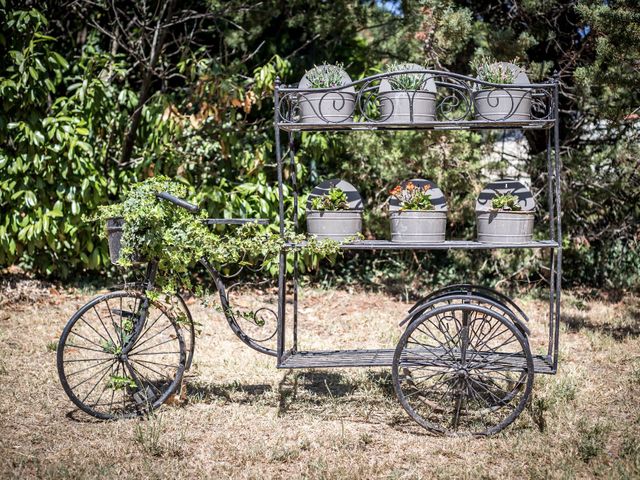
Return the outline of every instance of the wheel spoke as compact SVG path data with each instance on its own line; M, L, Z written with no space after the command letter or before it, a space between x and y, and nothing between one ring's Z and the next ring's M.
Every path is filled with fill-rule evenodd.
M132 364L130 364L131 368L136 372L136 374L144 380L143 385L145 384L149 386L153 389L158 393L161 395L162 391L156 387L153 383Z
M71 363L84 362L93 361L108 360L114 358L112 357L114 356L110 355L107 357L95 358L91 358L85 359L87 358L77 359L67 359L63 360L63 363ZM71 347L69 348L73 348L75 347Z
M141 353L137 352L133 355L129 354L129 357L136 356L158 355L163 354L179 354L183 352L177 351L168 351L166 352L151 352ZM150 347L153 348L155 347Z
M108 342L107 338L103 336L89 323L83 317L82 320L84 323L86 325L101 338L104 342ZM100 345L93 342L80 335L77 332L74 334L82 338L83 338L91 343L92 343L97 346L101 346Z
M140 367L145 368L150 371L158 375L163 378L168 378L167 375L152 368L138 360L138 361L131 360L131 362L134 362L140 366Z
M111 336L95 306L95 304L93 308L94 311L98 317L100 323L107 334L107 335L112 343L115 345L116 345L116 343Z
M107 362L112 361L113 363L113 359L110 358L84 368L80 370L74 371L68 374L67 373L67 377L72 377L70 376L76 375L83 372L96 367L102 365Z
M152 349L165 344L172 341L178 340L177 337L175 338L170 338L162 342L152 346L136 352L131 353L130 351L129 356L139 355ZM152 352L151 354L157 354L156 352Z
M153 328L159 319L162 318L165 314L162 310L161 313L156 318L151 325L150 325L139 335L138 339L144 338L144 335L148 332L149 332L151 328ZM133 347L134 348L138 347L147 341L155 337L151 337L143 342ZM165 329L171 327L170 323ZM160 333L165 330L161 330L163 331L157 333ZM148 311L147 314L148 316Z
M92 379L92 377L90 377L86 379L77 384L73 387L70 388L73 390L74 390L78 387L86 383ZM102 373L104 371L108 371L111 366L112 365L110 365L105 368L106 369L100 370L100 372L98 374Z
M115 359L108 367L108 368L102 375L99 379L91 389L81 401L84 403L95 389L100 383L104 378L108 372L112 369L114 362L115 364Z
M170 324L164 328L160 331L156 333L142 342L136 345L134 345L130 352L130 353L134 351L137 348L145 344L152 339L156 337L168 329L174 326ZM142 334L139 338L143 338ZM149 349L145 349L144 351L148 350Z

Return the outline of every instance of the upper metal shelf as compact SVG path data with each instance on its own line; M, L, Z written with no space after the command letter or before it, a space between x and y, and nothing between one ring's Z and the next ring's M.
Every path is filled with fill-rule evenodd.
M548 129L553 127L557 116L556 102L558 82L540 83L495 84L455 73L433 70L412 70L375 75L332 88L314 89L295 86L283 86L276 82L275 95L276 108L275 117L276 127L284 131L334 131L389 130L532 129ZM421 90L398 90L393 80L400 75L420 75Z
M476 130L499 129L548 129L552 128L555 120L504 121L484 121L471 120L467 121L443 121L403 123L377 122L355 122L330 124L324 123L279 123L278 126L281 130L289 132L300 131L372 131L417 130Z

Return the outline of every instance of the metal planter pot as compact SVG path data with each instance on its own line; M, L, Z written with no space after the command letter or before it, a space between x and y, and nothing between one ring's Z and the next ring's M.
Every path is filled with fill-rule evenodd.
M506 244L519 244L526 243L532 240L534 223L534 212L476 212L477 223L478 241L483 243Z
M436 117L436 97L435 93L427 91L390 91L379 94L381 121L392 123L418 123L434 121ZM413 105L413 111L410 110Z
M474 103L477 120L500 121L525 121L531 119L531 94L529 90L515 89L509 89L487 90L481 90L474 93Z
M445 241L445 235L447 219L446 211L435 211L399 211L390 213L391 235L391 241L401 243L437 243Z
M108 218L106 222L106 228L110 260L112 264L118 264L121 254L121 242L125 220L121 217ZM145 262L144 258L138 254L134 254L132 257L132 263L135 265L139 265Z
M121 243L121 239L123 231L123 227L125 222L123 217L115 217L107 219L106 224L106 228L110 258L110 259L113 264L117 264L120 258Z
M299 95L300 118L300 123L340 123L345 122L351 119L353 115L355 107L355 93L344 91L342 92L306 93Z
M341 211L307 211L307 231L309 235L317 237L319 239L331 239L337 241L342 241L349 237L355 236L362 231L362 211L358 210L343 210Z

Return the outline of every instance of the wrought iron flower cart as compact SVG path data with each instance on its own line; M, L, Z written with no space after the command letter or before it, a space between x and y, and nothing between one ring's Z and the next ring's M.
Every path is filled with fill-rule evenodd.
M558 362L562 251L558 106L558 78L545 83L531 83L520 74L513 85L491 84L471 77L443 71L417 69L407 73L424 76L424 90L432 93L434 111L430 115L414 116L414 97L407 91L408 113L393 112L394 105L387 105L389 78L398 72L372 76L328 89L310 89L304 79L298 86L285 86L276 81L274 118L281 236L289 222L299 231L295 135L305 131L348 132L385 130L536 129L546 133L546 197L548 238L495 243L466 240L448 240L430 243L399 243L387 240L363 240L342 244L344 250L440 250L543 249L549 253L548 343L543 353L531 353L527 315L513 300L492 288L462 283L438 289L416 303L400 323L404 330L395 348L356 350L303 351L298 349L298 310L299 276L296 257L292 274L287 273L287 256L297 257L296 245L287 243L279 255L277 313L261 307L253 318L272 315L276 329L261 337L231 307L225 277L203 258L202 262L218 290L226 317L235 334L250 347L276 358L278 368L391 367L394 389L403 408L419 424L434 433L486 435L496 433L512 423L525 407L530 397L535 374L556 374ZM144 283L137 292L115 292L93 300L74 315L65 329L58 350L58 367L65 391L81 409L102 419L137 414L144 406L157 407L174 392L191 357L193 348L192 334L184 341L184 317L144 294L152 286L158 265L150 262ZM87 392L72 384L74 353L86 353L83 349L99 353L112 348L112 359L100 355L90 361L106 366L101 374L117 384L106 390L86 379L93 390ZM152 338L165 338L167 356L144 359L141 355L154 353ZM518 182L504 180L503 191L516 191L523 186ZM164 194L162 199L196 209L182 200ZM480 91L485 102L481 113L474 102ZM241 223L246 220L213 220L209 223ZM287 189L284 172L287 161L290 167ZM174 365L170 375L159 376L169 365ZM304 106L306 94L314 94L313 101ZM189 314L185 304L179 301L178 310ZM93 331L99 334L100 342L88 338ZM493 105L499 113L482 114ZM326 95L328 116L324 115L323 99ZM288 147L283 148L282 137L288 138ZM91 363L85 369L101 368ZM423 105L429 95L420 96ZM284 208L290 200L293 208Z

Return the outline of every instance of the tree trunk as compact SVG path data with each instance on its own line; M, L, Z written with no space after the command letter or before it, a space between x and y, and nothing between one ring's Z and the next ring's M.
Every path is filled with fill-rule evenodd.
M150 89L153 78L155 68L158 62L163 47L166 34L166 29L163 20L171 18L175 4L175 0L170 0L165 6L164 10L159 17L154 32L149 61L146 65L144 76L138 97L138 104L130 118L130 124L125 134L122 149L122 153L118 164L121 168L127 166L130 162L141 118L143 108L150 95Z

